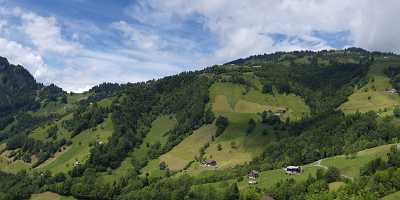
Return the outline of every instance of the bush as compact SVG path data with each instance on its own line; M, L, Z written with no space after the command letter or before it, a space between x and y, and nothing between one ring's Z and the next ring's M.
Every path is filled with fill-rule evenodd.
M335 167L329 167L326 173L325 174L325 178L328 183L334 182L340 180L341 175L339 169Z

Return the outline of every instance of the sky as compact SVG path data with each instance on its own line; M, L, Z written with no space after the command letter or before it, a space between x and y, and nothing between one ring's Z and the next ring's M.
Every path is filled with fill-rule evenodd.
M0 0L0 56L8 58L11 63L20 64L27 68L38 81L47 84L54 83L67 91L81 92L103 82L116 82L120 83L145 81L190 70L197 70L215 64L219 64L256 54L270 53L278 51L338 49L354 46L371 50L400 53L400 27L398 23L400 1L396 0L230 0L39 0Z

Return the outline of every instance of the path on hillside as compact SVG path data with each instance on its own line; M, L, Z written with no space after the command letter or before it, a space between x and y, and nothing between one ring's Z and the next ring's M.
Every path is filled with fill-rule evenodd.
M324 159L321 159L317 161L312 164L312 166L317 167L323 168L323 169L327 170L328 168L327 166L321 165L321 161ZM355 178L345 175L341 174L341 178L342 177L346 179L349 179L353 181L354 179Z

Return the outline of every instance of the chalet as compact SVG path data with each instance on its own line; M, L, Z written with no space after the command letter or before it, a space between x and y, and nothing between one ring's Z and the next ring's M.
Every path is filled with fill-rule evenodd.
M287 108L278 108L276 111L276 113L283 114L287 112Z
M254 178L252 178L248 180L248 184L253 185L253 184L257 184L257 180Z
M399 92L394 88L390 89L386 89L386 92L394 94Z
M210 167L218 165L216 164L218 163L214 160L205 160L203 163L203 165Z
M74 167L79 166L82 164L78 161L75 161L73 165Z
M302 173L303 170L302 169L300 166L286 166L288 167L284 168L285 173L291 175L299 174Z
M254 178L254 179L259 177L259 172L255 170L251 170L248 174L248 178Z

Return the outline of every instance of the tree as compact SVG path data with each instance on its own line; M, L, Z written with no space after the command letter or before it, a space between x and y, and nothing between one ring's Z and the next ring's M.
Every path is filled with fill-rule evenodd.
M256 126L256 124L255 120L251 118L248 123L248 127L246 131L248 134L252 133L254 130Z
M393 113L396 118L400 118L400 106L396 106L393 111Z
M160 161L159 168L161 170L165 170L167 168L167 164L163 161L161 163Z
M270 84L265 84L263 87L263 91L262 89L263 93L268 93L272 94L273 92L273 86Z
M328 183L334 182L340 180L340 175L341 177L339 169L335 167L329 167L325 174L325 178Z
M205 113L204 118L205 123L210 124L214 121L215 117L215 116L211 108L208 108Z
M220 151L222 150L222 145L220 144L217 145L217 150Z
M226 192L224 200L239 200L240 195L238 187L236 182L232 184Z
M227 118L223 116L219 116L216 121L217 131L216 130L216 135L217 137L223 133L226 128L229 124L229 122L228 118Z

